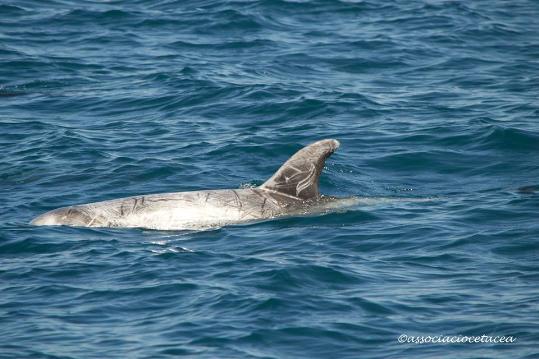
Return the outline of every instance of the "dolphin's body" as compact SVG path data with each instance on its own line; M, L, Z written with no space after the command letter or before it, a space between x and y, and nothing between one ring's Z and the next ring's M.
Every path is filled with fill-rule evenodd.
M46 213L34 219L31 223L35 225L61 225L86 227L145 228L161 230L188 230L218 227L229 224L237 224L270 219L277 217L324 212L331 209L355 204L354 198L339 198L320 196L318 188L319 178L326 159L340 146L337 140L329 139L316 142L300 150L281 166L277 172L265 183L256 188L213 190L156 194L137 196L60 208Z

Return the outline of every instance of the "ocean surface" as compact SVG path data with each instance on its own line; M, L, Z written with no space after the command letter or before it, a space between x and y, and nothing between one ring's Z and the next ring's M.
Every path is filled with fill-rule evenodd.
M147 0L126 1L0 0L0 358L166 358L180 356L199 358L539 358L539 2L531 0L497 1L356 1L312 0L213 1ZM37 215L58 207L141 194L261 185L295 150L322 138L337 138L342 146L327 162L320 183L323 194L390 199L320 216L297 217L206 231L170 232L135 229L99 229L31 226L27 223ZM514 343L398 343L401 336L513 336Z

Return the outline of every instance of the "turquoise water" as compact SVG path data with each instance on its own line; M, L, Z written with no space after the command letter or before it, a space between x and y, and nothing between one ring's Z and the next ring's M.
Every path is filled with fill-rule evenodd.
M182 355L207 358L539 358L539 158L539 3L535 1L212 1L131 1L5 0L0 3L0 207L0 358L162 358ZM34 227L27 224L34 216L57 207L140 194L260 185L293 153L304 145L323 138L337 138L342 146L328 161L321 179L321 191L330 195L426 199L430 202L391 201L322 216L295 218L201 232L184 232ZM512 344L399 344L401 335L515 336Z

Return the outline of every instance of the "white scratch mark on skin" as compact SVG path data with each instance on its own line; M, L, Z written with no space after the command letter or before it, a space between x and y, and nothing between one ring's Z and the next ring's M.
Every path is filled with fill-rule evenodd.
M290 165L287 166L287 167L292 169L298 172L299 173L301 173L304 172L294 166Z
M96 213L92 219L88 224L87 226L90 227L96 219L98 215L98 213Z
M270 189L264 188L265 189L261 189L261 190L269 192L277 195L282 196L296 200L300 201L304 201L302 199L295 196L290 195L282 192L275 191ZM276 201L275 203L277 203Z
M311 186L313 182L313 178L315 177L316 169L315 165L311 163L311 169L310 167L309 175L303 180L299 182L298 183L296 187L296 195L299 195L303 191Z

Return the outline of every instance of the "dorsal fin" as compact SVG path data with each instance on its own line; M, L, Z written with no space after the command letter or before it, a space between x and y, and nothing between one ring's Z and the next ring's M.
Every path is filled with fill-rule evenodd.
M295 197L302 200L315 199L319 197L319 178L326 160L340 145L338 141L333 139L327 139L318 141L303 148L297 152L284 163L270 179L260 186L261 189L273 191L286 195Z

